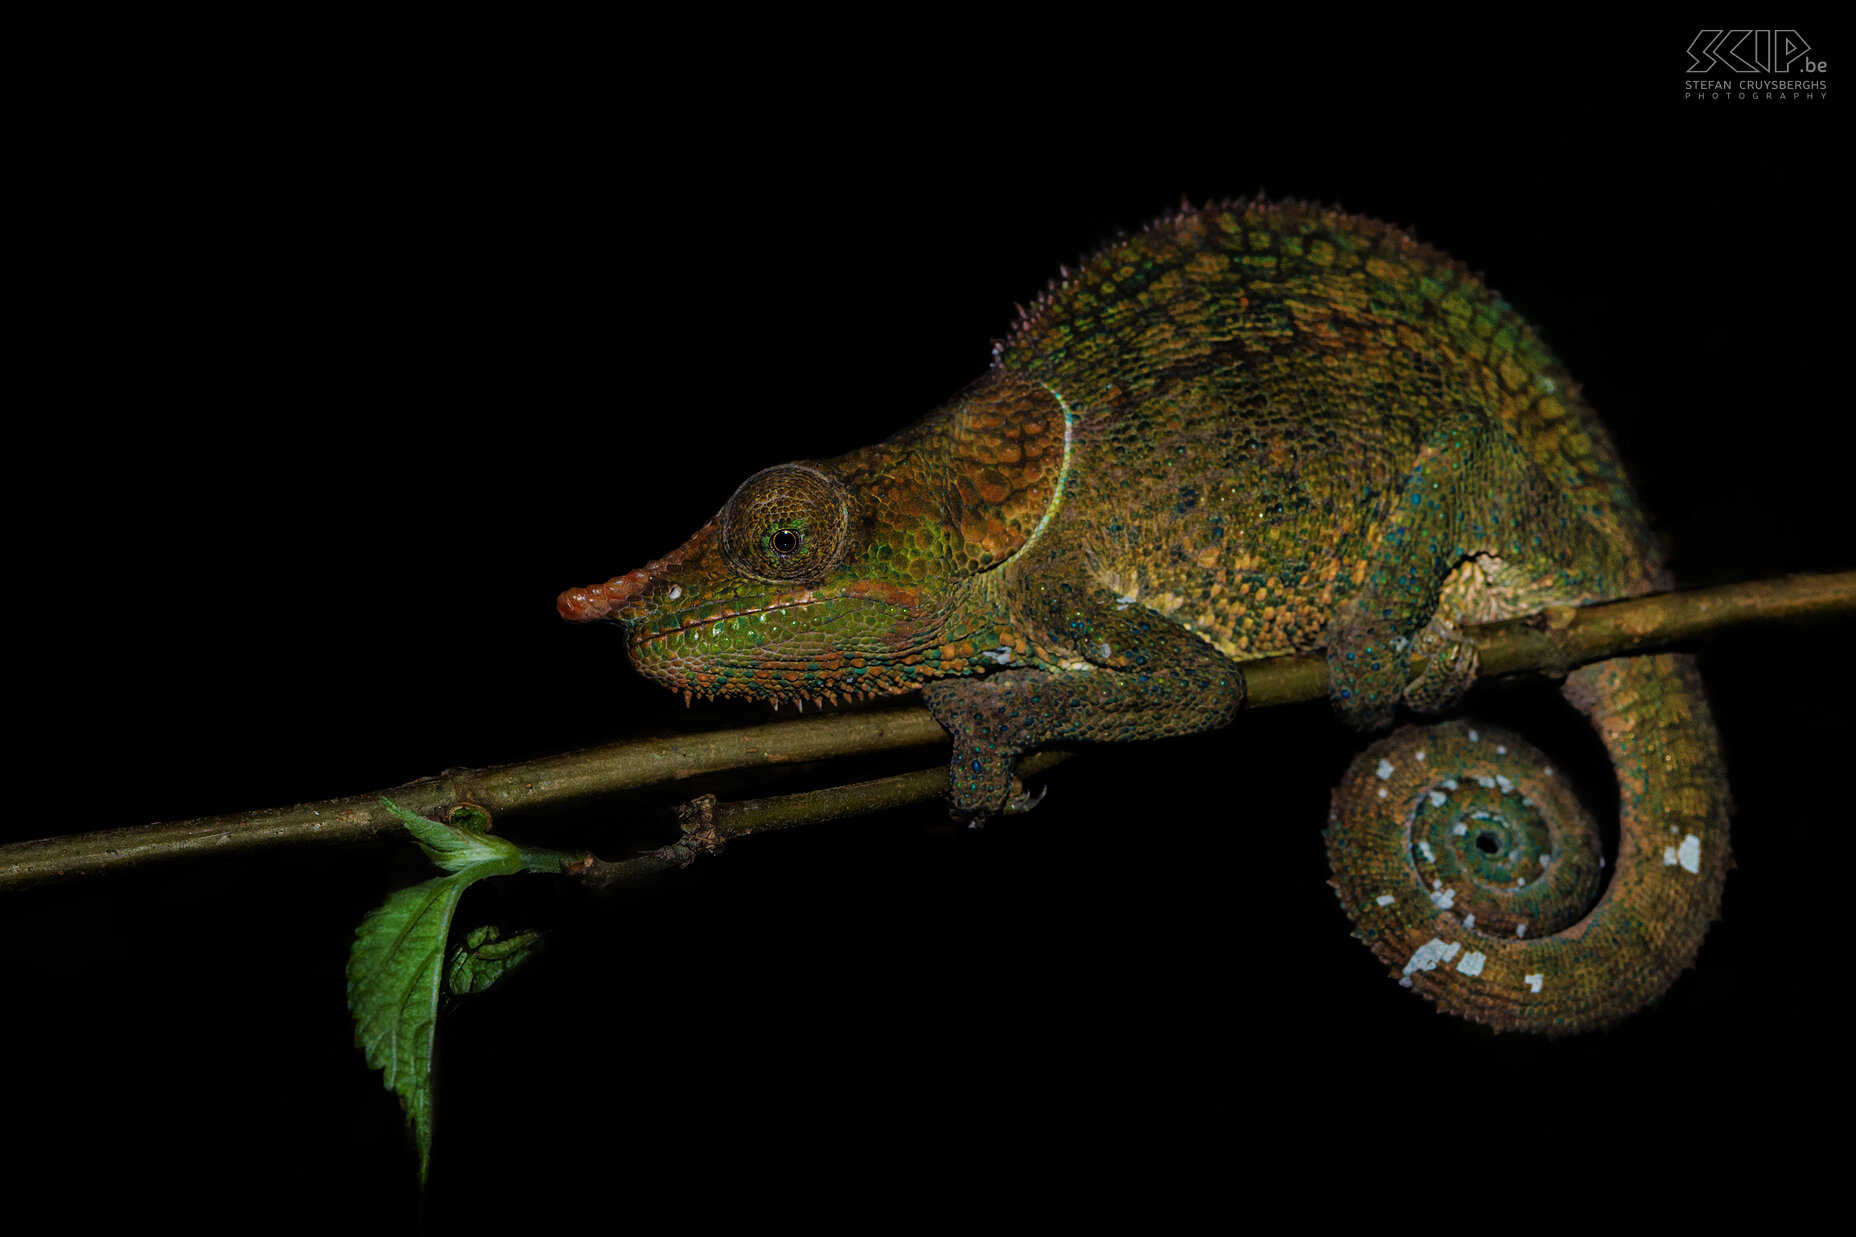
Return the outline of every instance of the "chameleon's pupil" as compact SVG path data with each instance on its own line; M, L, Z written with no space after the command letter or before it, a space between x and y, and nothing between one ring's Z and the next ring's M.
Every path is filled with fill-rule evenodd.
M800 542L799 533L790 529L782 529L775 533L772 541L773 547L777 553L783 556L789 556L797 552Z

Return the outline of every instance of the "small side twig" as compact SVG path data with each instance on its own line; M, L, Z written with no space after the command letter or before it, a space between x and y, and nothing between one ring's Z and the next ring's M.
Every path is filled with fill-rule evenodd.
M678 807L684 837L677 843L623 861L606 862L590 854L562 869L564 873L593 888L632 885L668 870L689 865L700 855L721 853L727 842L755 833L832 821L936 799L946 793L946 768L938 766L893 776L811 791L739 801L723 801L707 794ZM1064 749L1053 749L1028 755L1018 762L1017 773L1022 779L1038 775L1069 759L1073 753Z

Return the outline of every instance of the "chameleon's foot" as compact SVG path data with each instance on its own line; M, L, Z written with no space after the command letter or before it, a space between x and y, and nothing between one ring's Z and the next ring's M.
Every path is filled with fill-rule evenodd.
M1460 703L1476 679L1479 665L1479 650L1473 642L1463 639L1455 625L1438 617L1417 634L1412 653L1428 658L1423 672L1406 684L1404 694L1406 702L1415 712L1432 715L1446 712Z
M1326 657L1329 680L1329 698L1336 715L1357 730L1380 730L1391 726L1405 688L1411 641L1382 631L1345 613L1331 627Z
M975 826L988 818L1009 810L1014 796L1023 796L1023 786L1013 777L1012 768L1023 742L1024 712L1034 701L1023 697L1022 687L1002 674L982 679L949 680L932 685L924 691L924 700L933 715L954 741L949 770L949 803L951 816Z
M1010 792L1003 808L1003 815L1022 815L1035 809L1044 800L1049 785L1041 786L1035 794L1028 792L1019 778L1013 775L1010 782ZM986 816L964 812L957 808L950 807L950 815L965 823L969 829L983 829L988 820Z
M1056 673L1034 668L1006 667L977 676L940 680L924 688L925 704L953 741L948 794L956 817L979 821L1005 811L1024 812L1037 803L1012 776L1017 757L1049 744L1076 741L1118 741L1197 732L1227 724L1243 702L1242 672L1196 635L1158 615L1118 612L1111 597L1092 607L1060 600L1053 611L1066 631L1086 630L1092 664L1102 668L1079 673ZM1111 668L1115 658L1126 659L1127 671Z

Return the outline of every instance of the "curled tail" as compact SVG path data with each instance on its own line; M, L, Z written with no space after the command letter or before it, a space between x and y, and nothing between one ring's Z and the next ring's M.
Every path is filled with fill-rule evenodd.
M1622 657L1580 668L1568 677L1564 694L1596 727L1614 767L1621 795L1618 855L1607 871L1595 824L1548 759L1518 735L1469 721L1400 729L1360 754L1334 794L1327 843L1338 895L1359 936L1400 980L1447 1011L1504 1030L1570 1033L1609 1025L1657 998L1692 961L1718 910L1730 856L1728 831L1729 797L1716 733L1692 658L1683 654Z

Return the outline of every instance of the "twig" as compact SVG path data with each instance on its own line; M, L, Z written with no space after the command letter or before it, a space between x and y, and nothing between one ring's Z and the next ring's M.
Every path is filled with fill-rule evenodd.
M740 801L720 801L713 795L704 795L679 807L682 841L623 861L606 862L591 854L563 868L564 873L596 888L632 884L673 868L686 866L701 854L720 854L728 841L754 833L831 821L936 799L946 792L946 769L939 766L903 774L818 790ZM1062 748L1032 753L1018 762L1017 773L1020 778L1033 777L1069 759L1073 753Z
M468 801L494 812L566 803L720 771L945 744L945 736L924 708L916 707L795 719L714 732L616 744L526 763L479 770L455 770L390 791L398 803L429 817ZM1822 575L1799 575L1556 611L1467 629L1478 645L1482 676L1532 670L1559 672L1583 662L1672 643L1711 630L1754 622L1856 614L1856 570ZM394 833L400 826L372 793L283 808L0 845L0 889L86 876L157 860L294 846L359 842ZM1327 675L1319 653L1245 662L1247 709L1324 697Z

